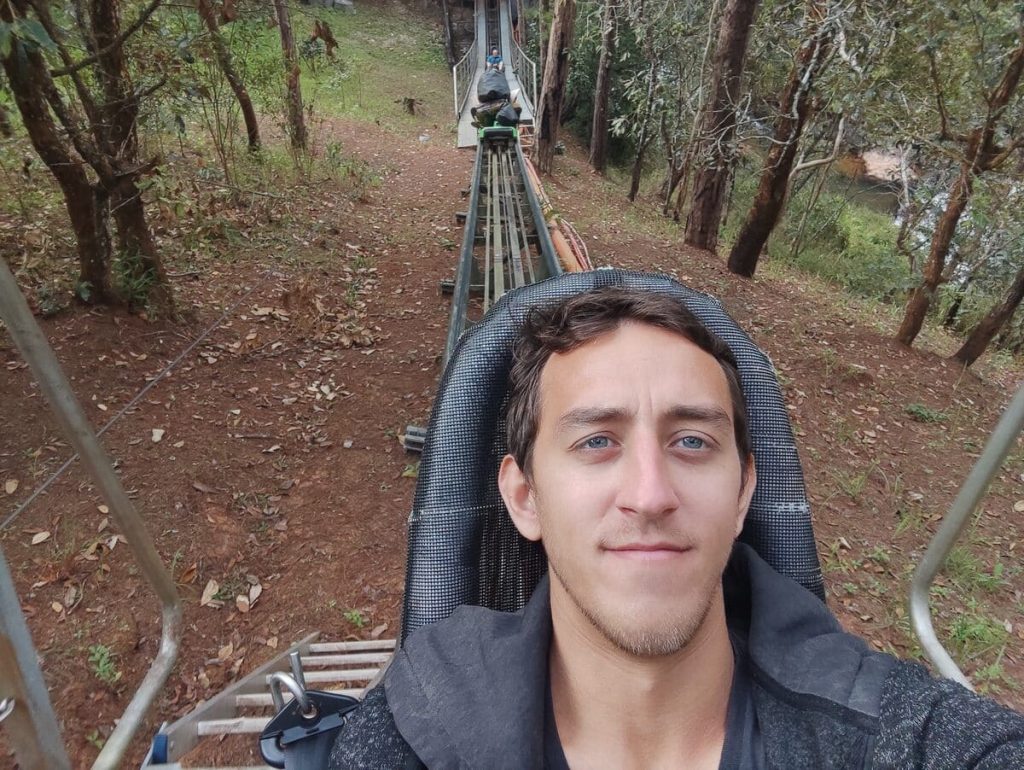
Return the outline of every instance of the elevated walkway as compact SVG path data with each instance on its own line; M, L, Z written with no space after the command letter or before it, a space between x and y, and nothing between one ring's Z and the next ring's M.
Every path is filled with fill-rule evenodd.
M519 91L518 103L522 109L521 122L527 134L532 134L536 93L536 66L524 53L514 41L512 33L512 21L507 0L476 0L474 43L453 70L453 84L456 112L458 116L458 148L474 147L478 144L477 130L473 125L472 109L480 104L476 96L478 82L485 69L486 58L490 47L498 47L505 63L505 74L511 91ZM495 11L498 15L497 24L487 16Z

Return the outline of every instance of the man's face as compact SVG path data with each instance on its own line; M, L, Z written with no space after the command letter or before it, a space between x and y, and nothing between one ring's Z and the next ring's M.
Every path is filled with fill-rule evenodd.
M552 355L540 377L541 412L529 480L509 456L503 463L499 484L514 520L525 537L542 540L549 560L553 603L560 591L570 606L618 647L638 655L666 655L687 646L720 593L720 579L735 537L739 533L755 483L752 464L744 487L736 443L728 383L717 360L678 334L645 325L626 324L566 354Z

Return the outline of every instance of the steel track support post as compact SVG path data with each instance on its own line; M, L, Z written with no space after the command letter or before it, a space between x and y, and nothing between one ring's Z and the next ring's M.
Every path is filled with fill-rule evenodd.
M43 333L33 316L6 263L0 259L0 315L25 360L29 365L53 413L110 510L118 527L124 536L143 574L161 602L162 616L162 634L159 652L94 763L93 768L118 768L130 742L150 707L162 689L177 656L180 635L181 606L173 580L167 571L139 515L124 489Z
M19 766L24 770L70 770L70 764L65 752L58 723L52 707L28 628L23 617L9 568L3 553L0 548L0 699L13 698L13 709L0 724L13 750Z
M929 590L932 582L943 566L949 554L1016 441L1024 425L1024 384L1022 384L1001 417L989 438L981 455L961 487L953 503L928 547L913 576L909 606L913 628L921 643L924 652L942 676L958 682L969 689L973 689L970 682L938 640L932 622L929 604Z

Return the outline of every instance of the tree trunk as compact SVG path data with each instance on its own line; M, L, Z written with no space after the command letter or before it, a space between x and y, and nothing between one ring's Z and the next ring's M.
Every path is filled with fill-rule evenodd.
M650 140L649 126L652 109L652 103L657 84L657 60L652 56L652 61L648 76L648 89L640 129L640 134L638 138L637 149L631 175L631 183L627 198L632 203L638 194L643 166L644 155Z
M779 113L773 129L772 144L764 164L757 192L726 263L730 272L747 277L753 276L762 250L782 213L786 197L790 175L797 153L800 137L810 110L813 85L828 56L834 30L822 19L827 13L827 4L817 0L809 0L805 20L805 29L809 30L798 52L780 103Z
M961 286L956 290L954 298L943 320L943 327L950 330L954 328L958 319L961 307L973 278L970 274Z
M458 61L456 51L450 11L448 0L441 0L442 18L446 59L448 63L449 69L453 68Z
M895 337L900 343L910 346L920 331L930 305L943 278L943 270L958 223L969 202L973 189L973 180L976 173L974 156L962 163L961 172L954 182L945 208L934 230L927 261L923 270L922 283L913 290L908 301L904 317ZM976 149L972 154L976 157Z
M714 251L717 245L722 206L728 183L729 171L735 160L734 140L736 121L736 112L749 37L757 6L757 0L728 0L720 23L718 39L714 57L710 89L712 96L705 108L700 130L691 141L700 144L694 156L698 165L693 185L692 201L684 238L686 244Z
M992 91L983 95L986 104L985 123L966 134L958 135L951 134L941 94L937 94L942 128L941 138L955 140L965 145L964 159L961 163L961 170L950 191L946 208L936 225L923 273L922 283L912 291L896 339L909 347L919 333L937 288L943 279L945 263L960 217L966 209L973 191L974 176L994 169L1007 159L1009 151L999 146L996 140L996 129L1019 85L1024 69L1024 40L1020 40L1008 57L1006 66L998 83ZM933 73L938 82L937 71Z
M124 45L118 43L121 27L118 6L115 0L91 0L90 15L94 40L98 50L98 66L105 102L102 106L103 126L93 126L94 134L117 170L114 178L101 178L101 182L110 195L111 209L115 221L121 255L122 276L131 288L126 297L129 301L153 305L162 312L173 311L173 301L161 258L147 221L141 192L137 183L143 171L138 155L137 116L139 110L137 94L128 74Z
M45 76L46 63L37 51L29 51L15 38L9 54L1 59L23 123L35 150L54 176L63 193L65 204L75 236L79 260L79 298L91 302L110 302L116 300L109 283L108 269L111 259L111 244L107 224L106 195L91 185L81 159L74 154L55 123L39 84ZM1 4L0 21L10 24L14 18L9 4Z
M569 71L569 56L572 44L575 15L575 0L555 0L555 8L548 45L540 102L536 117L535 156L539 172L550 173L553 163L555 145L558 138L559 122Z
M249 150L255 152L260 149L261 143L257 117L247 90L234 66L230 50L220 31L217 16L210 4L210 0L197 0L197 9L209 32L214 54L220 68L233 92L240 107L246 128Z
M287 94L287 108L290 138L292 147L305 150L307 146L307 137L300 84L300 70L287 7L285 0L274 0L274 4L278 23L285 62Z
M615 55L616 41L616 0L605 0L605 4L602 25L602 40L596 81L589 161L594 172L603 172L607 164L608 136L609 126L608 104L611 84L611 67Z
M1004 300L990 311L986 316L972 331L963 345L952 357L960 362L966 367L971 366L985 351L995 336L1010 319L1024 298L1024 267L1017 274Z

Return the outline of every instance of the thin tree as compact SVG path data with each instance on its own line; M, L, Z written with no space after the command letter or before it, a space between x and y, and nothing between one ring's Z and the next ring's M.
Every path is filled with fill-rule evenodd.
M612 79L611 70L615 55L617 34L617 0L605 0L602 19L602 36L596 81L589 158L589 163L594 171L603 173L607 164L609 121L609 99Z
M736 113L749 38L757 7L757 0L728 0L722 15L712 68L710 91L711 96L705 107L699 132L693 137L694 149L687 154L698 163L694 178L690 211L687 221L684 239L686 244L710 250L716 249L724 201L736 153L735 143Z
M558 138L560 119L569 72L569 58L573 37L575 17L575 0L554 0L554 11L545 61L541 95L536 117L536 138L534 151L538 169L543 173L551 173L555 148Z
M830 12L830 3L819 0L808 0L804 21L805 35L797 54L779 103L779 113L774 124L770 150L766 157L755 197L730 253L727 264L729 271L749 278L754 274L761 252L783 211L791 173L797 156L799 141L810 111L813 88L817 77L828 61L838 21Z
M0 58L30 141L61 187L78 248L80 269L77 295L84 301L147 304L160 311L169 312L174 308L162 262L147 221L139 181L157 166L157 160L139 161L136 124L140 100L161 86L162 80L144 90L131 83L124 46L127 39L139 29L162 2L152 0L132 23L123 29L114 0L95 0L77 6L76 21L91 54L75 62L47 4L12 0L0 6L0 21L8 25L8 47ZM108 224L111 215L115 221L120 261L120 287L113 287L110 272L114 259ZM46 49L56 54L64 65L52 70L43 54ZM67 88L59 87L57 77L71 80ZM85 68L95 68L92 77L83 76ZM86 163L96 177L94 182L86 169Z
M627 197L630 202L634 202L639 191L645 153L653 137L650 127L651 118L655 107L655 94L659 84L657 56L649 56L651 62L647 75L647 86L646 97L641 107L640 132L637 138L637 145L631 175L630 187Z
M294 148L304 150L307 146L307 131L305 123L300 83L300 69L287 6L285 0L274 0L275 11L279 28L285 64L286 82L286 95L288 122L291 143Z
M261 144L258 121L252 102L245 85L234 66L230 50L219 28L217 16L209 0L197 0L197 10L208 30L213 51L218 64L238 102L246 128L249 150L254 152L260 149Z
M1017 273L1003 301L991 309L987 315L975 326L962 346L952 357L967 367L971 366L985 351L995 337L1011 319L1024 298L1024 265Z
M926 50L939 115L941 139L955 142L962 147L959 173L950 187L946 204L932 235L928 257L923 269L922 282L912 291L896 338L902 344L910 346L922 328L926 314L944 277L945 264L959 222L971 199L975 177L999 169L1018 147L1024 146L1024 135L1001 145L997 136L1003 129L1002 120L1012 99L1018 90L1024 68L1024 25L1018 28L1017 44L1006 59L1006 64L996 85L983 95L986 106L982 121L965 132L956 132L951 128L935 50Z

